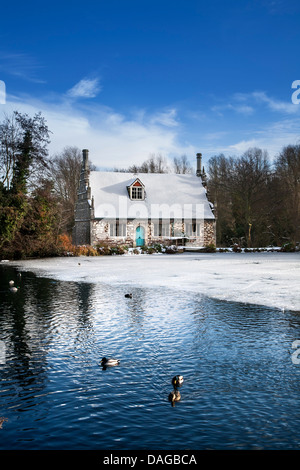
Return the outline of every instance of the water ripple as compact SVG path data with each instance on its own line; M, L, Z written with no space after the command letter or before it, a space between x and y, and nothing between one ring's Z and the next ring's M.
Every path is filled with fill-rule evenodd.
M1 431L0 449L67 449L71 448L102 449L255 449L296 449L300 446L295 431L300 422L297 399L300 387L300 368L291 362L291 344L298 337L300 322L297 314L259 306L212 300L201 295L161 288L131 288L133 299L124 298L129 286L112 287L107 285L56 281L36 277L30 273L25 273L22 279L23 287L16 298L5 294L0 305L0 339L6 346L5 363L0 365L0 415L8 418ZM180 401L171 406L167 396L172 389L171 378L180 372L184 377ZM121 360L120 365L103 370L99 362L103 356L115 356ZM2 271L2 283L12 275Z

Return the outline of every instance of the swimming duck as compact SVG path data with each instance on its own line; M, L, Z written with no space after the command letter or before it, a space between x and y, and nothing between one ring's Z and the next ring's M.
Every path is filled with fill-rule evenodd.
M13 286L14 287L10 287L10 292L15 293L18 291L18 288Z
M124 297L128 298L132 298L132 293L129 293L124 295L126 296Z
M10 287L14 286L14 282L15 281L11 280L10 279L9 284Z
M112 358L107 358L103 357L101 361L101 365L106 366L114 366L119 364L120 362L120 360Z
M175 376L174 376L172 380L172 384L175 386L180 386L182 384L184 380L183 381L183 376L181 375L177 375Z
M2 428L2 424L6 421L8 421L8 418L2 417L0 417L0 430Z
M181 397L180 392L177 390L170 392L169 397L168 397L170 402L172 402L172 404L176 401L180 401Z

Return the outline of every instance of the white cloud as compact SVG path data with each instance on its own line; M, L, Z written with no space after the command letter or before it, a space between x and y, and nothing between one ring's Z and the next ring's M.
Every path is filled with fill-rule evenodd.
M212 111L216 112L217 114L221 115L225 114L223 112L228 110L233 111L239 114L245 115L246 116L250 115L254 113L254 109L252 106L244 104L228 103L223 105L218 105L211 107Z
M152 117L151 119L151 123L154 124L160 124L164 126L171 127L178 126L179 124L177 120L176 119L177 113L176 109L170 109L168 110L159 112Z
M225 103L218 105L213 106L211 109L222 117L225 111L233 111L240 114L247 116L252 114L258 111L258 105L266 105L269 110L274 111L279 113L290 114L296 114L300 112L300 107L292 103L292 101L287 102L276 99L268 96L266 92L262 91L254 91L256 92L244 93L236 93L231 97L230 102ZM292 98L292 91L291 96Z
M66 146L71 145L89 149L91 161L98 167L115 168L113 167L124 168L134 163L139 165L152 154L160 154L168 158L184 154L195 155L196 151L192 144L180 144L180 136L181 126L175 122L176 110L168 112L159 110L151 114L136 112L130 116L126 116L108 107L95 104L91 106L80 106L77 101L66 99L57 99L57 103L34 100L30 97L24 98L8 96L6 105L1 107L0 111L10 114L15 110L32 115L40 111L45 118L48 126L52 133L49 148L50 156L60 151Z
M300 119L284 119L286 120L277 121L271 124L263 126L260 129L253 133L253 137L248 139L243 139L227 146L224 150L224 153L235 154L240 155L251 147L258 147L262 149L267 150L270 157L272 159L277 156L284 147L288 145L295 145L299 144L299 137Z
M30 55L25 53L20 53L0 52L0 70L5 72L12 76L18 77L24 80L34 83L42 84L47 82L39 77L41 71L44 71L44 67L36 61L36 59Z
M283 112L289 114L295 114L299 112L299 107L291 102L286 102L274 99L275 98L271 98L264 92L253 92L252 95L257 101L262 103L266 103L271 110L274 111Z
M96 97L99 91L101 91L101 87L99 83L99 78L91 79L90 79L85 78L81 80L69 90L68 89L67 95L73 98L81 98L79 97L88 98L92 98Z
M152 154L160 154L167 158L186 154L192 163L197 152L201 151L205 163L210 156L220 153L235 155L239 155L249 148L255 146L267 150L272 158L286 145L299 143L300 117L289 114L289 119L285 119L274 121L274 113L270 113L268 121L247 122L247 117L253 108L253 100L269 107L275 101L268 99L267 94L250 94L236 95L232 100L232 108L227 106L227 112L234 107L236 112L245 112L241 129L239 115L232 118L224 128L224 119L219 122L211 117L200 119L190 115L186 124L181 116L188 114L185 109L180 116L176 107L157 109L150 113L144 109L136 109L126 114L93 101L75 100L67 94L63 96L50 96L51 100L36 100L29 96L18 97L7 96L5 105L0 105L0 111L9 114L15 110L32 115L40 111L47 121L48 127L52 131L49 149L50 155L60 152L64 147L70 145L89 149L92 162L98 167L107 168L125 168L132 164L140 164ZM88 93L84 87L80 91L78 86L77 96ZM247 108L237 110L238 106ZM89 93L94 89L91 85Z

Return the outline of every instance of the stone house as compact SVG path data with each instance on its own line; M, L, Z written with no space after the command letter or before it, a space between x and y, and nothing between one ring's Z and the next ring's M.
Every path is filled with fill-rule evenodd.
M144 173L134 174L123 172L89 171L88 150L83 150L83 159L77 201L75 208L75 224L73 232L73 243L77 245L126 245L132 247L161 243L169 245L180 245L202 247L216 242L215 233L215 219L211 205L208 201L201 166L201 154L197 154L197 168L196 175L190 174L170 174Z

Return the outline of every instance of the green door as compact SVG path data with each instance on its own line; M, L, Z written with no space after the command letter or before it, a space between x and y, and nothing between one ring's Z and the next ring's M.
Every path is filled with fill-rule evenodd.
M136 229L136 246L144 246L145 242L145 231L143 227L139 226Z

